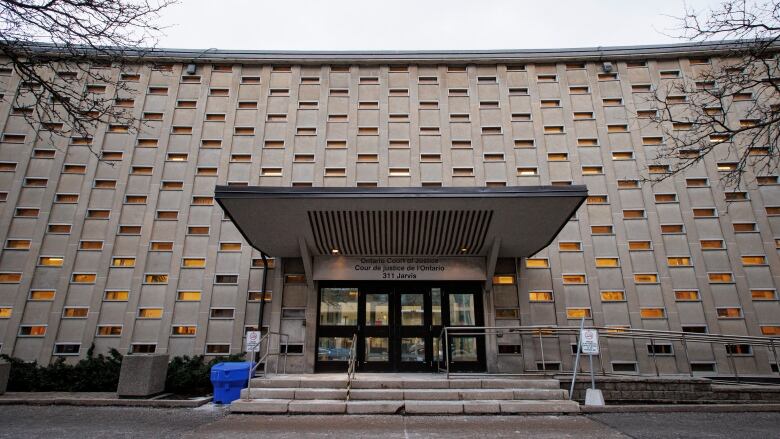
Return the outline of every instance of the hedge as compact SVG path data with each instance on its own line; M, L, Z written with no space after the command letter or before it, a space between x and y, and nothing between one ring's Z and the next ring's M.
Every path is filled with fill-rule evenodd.
M74 392L116 392L123 357L116 349L111 349L107 355L99 354L95 356L93 344L87 352L87 356L74 364L67 364L64 358L60 357L48 365L41 365L36 362L28 362L6 355L0 355L0 359L10 362L11 368L7 390L13 392L38 392L51 391ZM238 354L225 357L216 357L207 362L203 355L174 357L169 363L167 374L165 391L181 395L203 395L211 393L210 370L215 363L226 361L243 361L244 354Z

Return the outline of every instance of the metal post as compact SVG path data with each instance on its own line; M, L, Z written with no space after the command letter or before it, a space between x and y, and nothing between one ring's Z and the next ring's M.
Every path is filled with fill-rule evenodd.
M588 355L589 359L589 363L591 379L591 387L592 389L596 389L595 382L595 377L593 369L593 355Z
M685 360L686 361L689 373L690 376L693 377L692 367L690 361L688 351L687 342L686 337L684 332L682 335L682 342L684 350Z
M726 353L731 365L733 372L734 375L737 381L737 383L740 383L740 379L736 366L733 356L733 352L729 354L729 350L728 345L725 345Z
M572 375L572 380L570 388L569 397L570 401L573 397L573 393L575 385L578 370L579 366L579 362L581 353L580 344L580 338L578 333L575 338L577 345L576 355L575 359L575 363ZM581 332L584 327L584 316L581 321L580 330Z
M656 351L655 347L654 340L653 338L650 338L652 354L652 357L656 374L657 377L661 376L660 375L658 368L656 356Z
M445 364L447 373L446 374L446 378L449 379L450 375L450 358L449 360L450 354L449 343L448 328L446 327L444 328L445 350L446 361Z
M542 368L544 372L545 376L547 374L546 365L544 355L542 331L540 328L539 330L540 348L542 364Z

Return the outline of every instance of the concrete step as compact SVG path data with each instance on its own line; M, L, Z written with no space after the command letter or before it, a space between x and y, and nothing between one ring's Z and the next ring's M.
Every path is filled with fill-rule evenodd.
M351 399L360 401L383 400L387 401L410 400L558 400L568 399L568 391L560 389L352 389L350 393ZM347 395L347 389L303 388L252 388L250 394L247 389L242 389L241 398L266 399L309 400L345 400Z
M270 414L274 413L307 414L390 414L396 413L437 415L450 414L573 414L579 412L579 404L573 401L547 400L508 401L504 400L438 401L384 401L380 400L368 401L314 400L253 399L248 401L238 400L233 402L230 407L231 412L240 413Z
M389 377L385 378L374 375L367 377L361 377L359 373L352 383L352 389L560 389L560 382L554 379L504 378L492 378L464 379L454 378L449 380L442 378L399 378ZM346 389L348 381L345 376L318 378L317 374L308 375L256 378L252 379L252 388L317 388Z

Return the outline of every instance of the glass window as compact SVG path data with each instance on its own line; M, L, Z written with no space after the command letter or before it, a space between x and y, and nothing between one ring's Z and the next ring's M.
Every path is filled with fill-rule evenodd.
M388 326L388 321L389 310L388 301L388 294L366 294L365 312L366 326Z
M477 341L476 337L453 337L451 341L451 351L450 358L452 362L474 362L478 360L477 355Z
M389 339L382 337L366 337L365 342L365 362L385 362L389 360Z
M432 288L431 293L431 301L432 321L432 325L437 326L442 326L441 307L441 288Z
M323 288L321 293L320 314L320 324L332 326L348 326L357 325L358 290L353 288Z
M401 324L404 326L422 326L424 323L424 298L423 294L401 294Z
M421 362L425 361L425 343L423 338L417 337L401 338L401 361L406 362Z
M318 341L318 361L349 361L352 342L352 338L344 337L320 337Z
M450 325L455 326L470 326L475 325L475 299L473 294L450 294L449 301Z

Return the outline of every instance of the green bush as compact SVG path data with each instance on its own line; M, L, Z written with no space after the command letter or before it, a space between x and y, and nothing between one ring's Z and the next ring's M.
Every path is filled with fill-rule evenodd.
M0 355L0 357L11 364L11 368L7 391L24 392L61 391L66 392L116 392L123 356L116 349L111 349L107 355L101 354L94 356L94 345L87 351L87 357L72 365L66 363L64 358L59 358L48 365L40 365L36 362L28 362L6 355ZM211 393L210 370L215 363L227 361L243 361L244 353L222 357L218 357L206 362L204 356L188 356L174 357L168 365L165 391L183 395L203 395Z
M210 370L213 365L220 362L244 361L244 354L235 354L225 357L218 357L206 362L203 355L195 356L191 357L187 356L176 357L169 363L166 381L166 392L174 393L184 395L203 395L212 392L212 385L210 379Z
M49 365L40 365L36 362L27 362L5 355L0 355L0 357L11 364L11 368L8 385L8 391L60 391L77 392L81 391L112 392L116 390L118 382L122 356L117 350L111 349L108 356L101 354L94 356L94 345L87 351L87 357L72 365L65 363L65 358L59 358Z

